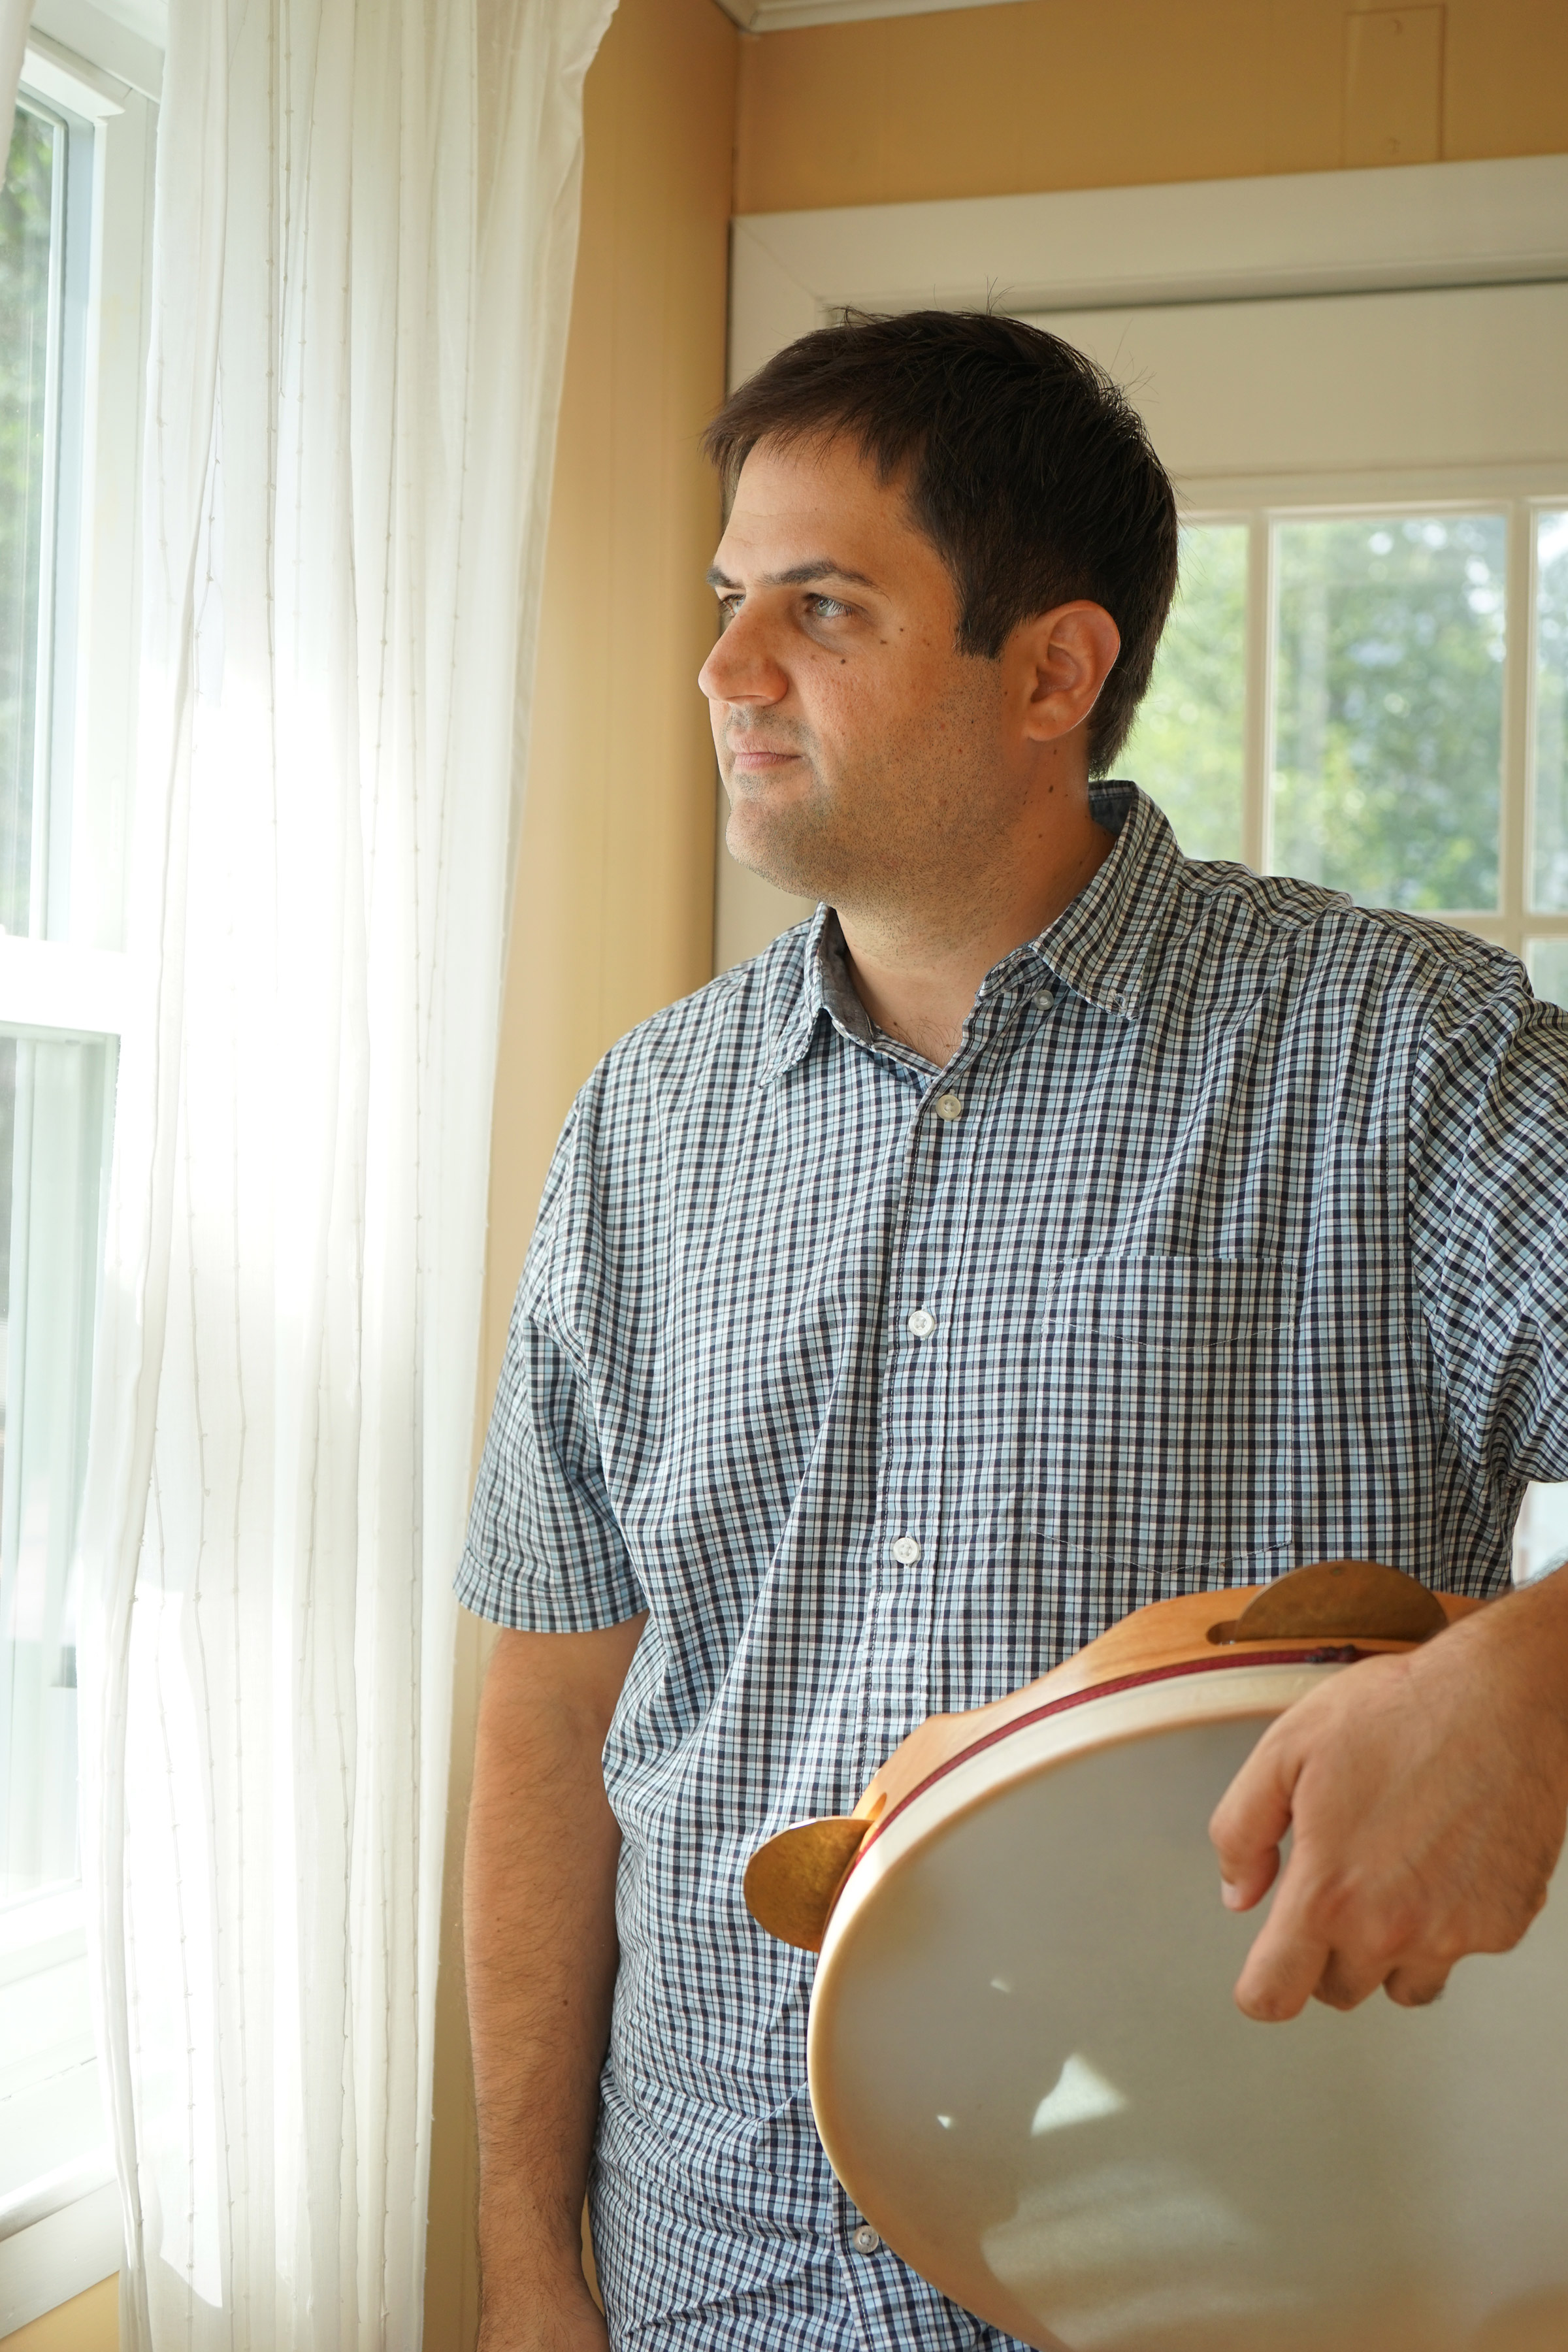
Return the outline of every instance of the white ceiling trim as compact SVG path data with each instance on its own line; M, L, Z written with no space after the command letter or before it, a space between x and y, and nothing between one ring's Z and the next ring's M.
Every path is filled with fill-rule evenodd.
M88 58L156 103L160 95L166 32L166 0L37 0L32 17L33 29L78 59Z
M996 0L720 0L720 5L742 27L758 33L858 20L948 11L953 8L996 5Z
M838 304L889 310L967 305L988 298L1015 313L1568 278L1568 155L1524 158L737 216L732 225L731 377L734 383Z

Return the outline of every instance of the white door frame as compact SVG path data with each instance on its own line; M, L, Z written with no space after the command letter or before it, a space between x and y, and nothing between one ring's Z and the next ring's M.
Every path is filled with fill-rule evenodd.
M1568 278L1568 157L1556 155L1036 194L742 215L731 222L730 375L732 385L841 304L890 310L994 303L1015 313Z

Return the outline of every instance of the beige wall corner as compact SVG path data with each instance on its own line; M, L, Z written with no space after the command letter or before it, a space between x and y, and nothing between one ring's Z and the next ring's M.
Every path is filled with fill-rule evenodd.
M1346 18L1403 13L1332 0L1103 0L1089 10L1066 0L1011 0L1003 5L802 28L745 42L742 56L735 209L748 213L1326 170L1354 161L1458 159L1560 152L1568 147L1568 12L1558 0L1460 0L1404 13L1420 21L1396 37L1385 23L1347 33Z
M623 0L588 79L583 218L543 590L538 682L502 1032L492 1162L483 1390L493 1386L516 1281L554 1139L574 1093L608 1045L637 1022L711 975L713 761L705 708L694 680L713 635L712 598L701 581L719 531L718 489L697 448L700 430L723 395L727 264L738 32L711 0Z
M119 2277L113 2274L1 2339L0 2352L116 2352L119 2342Z
M608 1045L642 1018L705 982L712 971L714 760L696 674L712 637L711 597L701 583L719 530L718 495L697 439L722 394L738 31L711 0L622 0L587 80L583 215L544 578L538 679L501 1034L493 1141L479 1408L481 1432L500 1361L510 1308L553 1143L575 1092ZM476 2166L459 1932L460 1869L476 1710L488 1643L484 1629L465 1619L458 1654L437 2051L425 2341L428 2352L463 2352L474 2340L479 2304L473 2225Z

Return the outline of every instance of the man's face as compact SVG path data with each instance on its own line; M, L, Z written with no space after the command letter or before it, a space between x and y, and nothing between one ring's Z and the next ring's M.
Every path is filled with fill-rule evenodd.
M759 446L746 460L710 577L719 595L723 630L700 675L731 809L726 842L735 858L789 892L868 906L913 905L993 857L1008 833L1022 779L1008 743L1002 665L957 651L958 604L953 583L938 553L910 520L900 487L880 484L849 443L816 448Z

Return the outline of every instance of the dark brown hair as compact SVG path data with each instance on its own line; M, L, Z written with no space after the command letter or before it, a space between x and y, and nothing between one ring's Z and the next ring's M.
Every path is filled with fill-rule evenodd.
M925 311L884 317L855 312L786 346L734 393L708 428L703 446L731 494L746 457L763 440L784 446L848 436L885 483L902 477L913 519L946 563L960 600L959 649L994 660L1018 623L1079 597L1102 604L1120 628L1122 647L1089 720L1090 771L1103 775L1122 748L1144 692L1177 579L1177 526L1173 488L1136 413L1103 369L1060 339L1016 320L985 313Z

